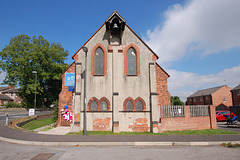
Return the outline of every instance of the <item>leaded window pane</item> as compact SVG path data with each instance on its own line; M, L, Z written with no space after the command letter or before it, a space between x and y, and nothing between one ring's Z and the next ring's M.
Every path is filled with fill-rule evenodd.
M94 101L91 103L90 110L93 111L97 111L97 103L98 102Z
M136 110L138 111L142 111L143 109L143 105L141 101L138 101L136 104Z
M101 104L101 111L107 111L107 102L106 101L102 101Z
M95 60L94 69L94 75L104 75L104 53L102 49L103 48L98 47L95 52L95 57L94 62Z
M133 103L130 101L128 101L126 105L126 111L133 111Z
M137 70L136 55L136 51L135 49L131 47L128 51L127 54L127 74L130 75L135 75L137 74Z

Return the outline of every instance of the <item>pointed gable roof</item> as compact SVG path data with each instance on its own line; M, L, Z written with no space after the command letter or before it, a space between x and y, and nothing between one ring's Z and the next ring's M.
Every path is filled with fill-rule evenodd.
M125 23L126 23L125 19L121 16L120 15L116 10L106 19L105 24L107 22L111 22L115 17L119 19L121 21Z
M126 24L126 27L128 27L141 42L157 57L158 60L159 56L143 41L128 25L127 25L125 19L115 10L106 20L104 24L88 39L75 53L72 57L73 60L75 56L82 48L82 47L86 45L94 36L105 24L105 23L110 21L116 17L121 21L124 23L124 27Z
M231 91L240 90L240 83L238 86L234 87Z
M203 96L210 95L217 91L221 88L225 86L226 85L223 86L215 87L202 90L199 90L188 97L189 98Z

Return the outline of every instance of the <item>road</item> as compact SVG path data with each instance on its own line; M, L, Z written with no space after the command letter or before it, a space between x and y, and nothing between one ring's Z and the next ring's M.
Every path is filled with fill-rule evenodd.
M239 159L240 155L240 148L228 148L220 146L140 146L112 146L90 147L55 147L33 146L14 144L4 142L0 142L0 159L6 160L31 159L39 159L45 157L45 159L54 160L62 160L69 159L74 160L85 159L90 160L94 159L103 160L112 159L116 160L120 159L143 160L149 160L162 159L166 160L179 159L189 160L196 159L206 160L209 159L213 160L230 159ZM23 117L28 116L28 113L24 112L19 113L11 112L9 115L9 120ZM65 138L69 138L76 141L82 138L89 139L93 138L95 136L89 136L85 137L81 136L64 136ZM177 136L173 137L169 136L152 136L155 138L161 138L164 142L164 138L177 139L181 138L183 139L187 137ZM36 141L36 136L42 138L40 137L44 135L38 135L30 133L20 132L16 132L19 134L26 134L28 140L32 135ZM0 113L0 122L4 123L5 115L6 113ZM59 142L58 136L51 136L51 140L57 139ZM102 137L104 141L109 141L111 138L111 136L105 139ZM204 140L210 138L209 136L204 136ZM47 113L40 112L39 114L45 114ZM188 136L189 140L193 136ZM12 132L14 130L10 129L8 130ZM145 137L137 136L140 138L144 138ZM124 136L119 138L125 138ZM114 139L116 140L116 136ZM197 140L196 138L193 139Z
M240 148L228 148L220 146L209 146L205 147L197 146L184 146L178 147L174 146L150 147L152 146L142 147L127 146L95 147L51 147L33 146L29 146L13 144L2 142L0 142L0 159L5 160L17 160L21 159L25 160L29 160L37 156L42 157L47 156L46 152L52 157L48 160L67 160L65 159L78 160L80 159L85 160L111 160L124 160L122 159L131 160L155 160L159 159L170 160L182 160L180 159L189 160L197 159L206 160L210 160L239 159L240 155Z

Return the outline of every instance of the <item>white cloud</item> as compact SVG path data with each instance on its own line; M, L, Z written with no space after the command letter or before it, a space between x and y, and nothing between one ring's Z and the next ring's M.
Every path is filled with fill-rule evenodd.
M216 53L220 51L226 50L237 47L240 47L240 10L239 8L240 4L240 0L191 0L184 5L176 4L170 7L165 13L165 19L164 23L160 26L160 25L153 30L148 30L145 40L154 51L159 55L160 59L160 63L165 64L181 59L189 53L201 52L202 55L206 55Z
M167 70L167 71L171 76L168 81L168 85L169 91L172 96L178 96L180 97L182 101L186 101L186 97L190 95L198 90L225 85L226 85L232 88L240 84L240 65L229 69L225 69L219 73L206 75L199 75L195 73L185 72L180 72L176 70Z

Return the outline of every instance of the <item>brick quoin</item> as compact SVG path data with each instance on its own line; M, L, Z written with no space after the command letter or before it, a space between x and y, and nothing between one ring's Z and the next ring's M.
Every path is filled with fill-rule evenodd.
M70 126L70 122L65 120L63 116L62 114L61 116L61 110L65 108L63 107L66 105L68 105L69 112L72 113L73 106L72 101L73 103L72 95L73 97L73 92L69 91L68 92L68 88L69 87L65 86L65 73L75 73L75 63L72 63L61 76L62 78L62 89L59 95L59 99L58 116L57 125L60 126Z

